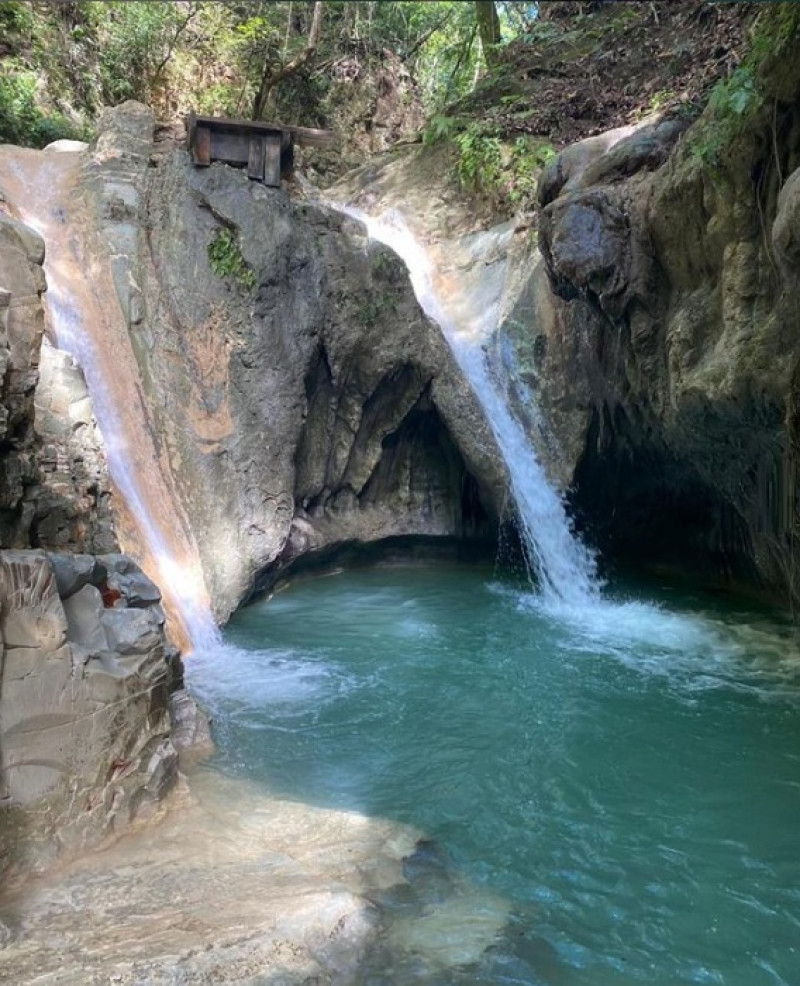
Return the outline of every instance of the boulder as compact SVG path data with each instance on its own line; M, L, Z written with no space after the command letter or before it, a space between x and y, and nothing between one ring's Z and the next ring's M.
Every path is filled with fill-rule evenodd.
M102 581L107 567L93 556L68 557L37 551L0 551L0 800L0 872L46 867L58 855L85 849L142 813L175 782L177 755L171 743L167 696L172 683L173 652L165 646L161 607L105 609L100 590L88 580Z
M101 619L104 614L104 606L101 593L96 587L88 584L61 602L67 618L69 640L79 645L91 653L99 653L108 649L106 636Z
M49 553L48 556L54 572L58 593L62 600L66 600L88 584L99 588L105 581L107 576L106 568L99 559L91 555Z
M109 649L123 656L148 654L161 644L162 640L160 629L160 615L155 617L148 611L137 609L108 609L99 614L98 621L105 633Z
M124 605L131 607L146 608L159 604L162 598L160 590L141 570L137 564L128 556L116 554L102 556L102 561L108 570L107 587L124 601Z

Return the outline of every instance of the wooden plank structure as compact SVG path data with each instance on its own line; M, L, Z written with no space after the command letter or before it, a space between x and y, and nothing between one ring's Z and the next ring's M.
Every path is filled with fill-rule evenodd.
M332 147L335 143L335 135L329 131L266 122L197 116L192 112L187 119L187 143L193 163L198 167L209 166L214 160L245 169L249 178L279 188L282 177L289 177L292 173L294 158L294 144L317 147Z

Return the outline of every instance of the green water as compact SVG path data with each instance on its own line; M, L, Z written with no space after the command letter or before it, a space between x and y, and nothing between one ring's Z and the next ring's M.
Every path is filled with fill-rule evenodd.
M490 948L467 968L438 969L414 956L379 952L365 966L362 983L502 983L612 986L702 983L748 986L800 983L800 677L795 631L752 614L703 608L703 603L664 594L660 602L605 603L586 611L542 612L533 597L478 570L446 568L359 571L304 582L238 613L225 635L231 649L222 657L199 658L191 667L192 686L213 712L219 745L217 769L259 779L281 796L414 824L431 840L407 866L413 892L378 899L387 926L413 906L421 913L453 885L491 892L509 900L510 917Z

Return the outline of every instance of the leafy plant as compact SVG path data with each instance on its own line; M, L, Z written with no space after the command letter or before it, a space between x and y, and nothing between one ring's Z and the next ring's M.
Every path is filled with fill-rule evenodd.
M711 107L723 116L731 114L740 118L758 107L761 103L761 97L757 89L754 66L745 64L736 69L728 78L717 84L712 93L710 100Z
M728 77L717 84L713 90L709 102L710 115L695 128L688 145L693 156L718 172L722 163L724 152L744 130L746 123L764 107L764 96L760 88L765 68L770 64L779 66L785 55L786 46L795 38L800 27L800 4L775 3L764 4L751 31L749 52L741 64Z
M89 4L96 16L102 15L102 44L100 48L100 75L104 97L109 104L132 98L146 101L160 81L181 38L200 10L197 3L141 3L116 0L101 3L93 2Z
M556 148L548 142L535 139L528 135L521 135L512 144L508 170L508 197L513 206L523 205L532 200L536 192L538 180L542 170L557 154Z
M208 256L211 267L215 274L222 279L231 278L244 289L251 290L256 286L257 280L255 273L245 259L241 251L238 235L228 228L222 228L217 230L208 247Z
M87 137L86 130L74 124L61 114L42 112L37 102L37 75L14 60L9 60L0 70L0 142L19 144L25 146L42 147L55 140L64 138L83 139Z
M472 122L464 130L455 136L454 141L458 151L458 158L456 166L457 175L463 187L476 192L491 192L496 188L503 165L502 143L497 136L485 133L480 124Z
M422 132L422 143L427 146L442 140L450 139L460 124L457 118L439 113L435 113L428 120Z

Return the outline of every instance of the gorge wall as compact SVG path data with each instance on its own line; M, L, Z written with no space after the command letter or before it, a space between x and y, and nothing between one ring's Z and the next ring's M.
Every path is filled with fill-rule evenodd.
M676 116L619 127L568 146L542 170L535 209L511 225L497 226L494 238L477 231L467 198L456 193L440 149L422 147L364 167L340 183L336 191L370 213L401 210L443 269L455 274L476 307L482 303L477 285L488 270L504 279L503 296L487 351L553 480L568 496L577 520L606 565L669 570L749 591L792 608L796 602L798 303L797 237L800 142L796 38L787 34L778 52L760 56L746 111L718 96L695 123Z
M170 463L197 541L214 610L223 620L248 594L266 585L297 557L339 545L413 535L493 542L506 488L505 471L486 422L439 332L418 309L403 264L391 252L367 240L362 226L303 196L249 182L244 173L222 165L195 170L182 147L153 142L154 119L145 108L128 103L106 114L85 168L84 191L95 213L95 251L111 256L117 292L128 322L154 430Z
M800 177L800 57L765 61L762 101L733 125L712 106L698 122L655 121L590 138L564 150L541 175L537 215L478 236L466 204L438 191L435 156L422 148L361 170L337 189L370 210L398 207L433 245L461 309L498 303L496 325L484 344L549 469L605 558L713 576L796 603ZM509 482L491 430L436 326L421 313L399 258L366 238L365 230L296 185L269 190L222 164L195 170L183 148L162 135L145 107L127 103L107 113L81 161L73 206L85 217L82 252L111 275L104 304L120 311L134 358L136 392L159 463L166 463L219 620L306 557L417 535L447 543L495 545ZM0 797L6 813L0 867L44 863L52 846L79 848L155 803L177 776L167 697L180 685L179 664L165 637L159 592L119 550L117 527L130 522L116 498L82 372L45 335L42 262L46 243L17 219L1 214L0 231L0 626Z
M147 561L147 530L136 531L137 504L126 502L128 479L109 468L81 368L53 345L55 325L45 332L43 261L47 244L18 217L38 217L29 200L34 183L65 181L63 204L48 189L39 209L55 262L51 307L59 322L81 320L101 334L88 374L118 376L93 397L103 407L111 445L126 447L136 495L149 492L161 528L175 489L180 509L173 522L199 550L206 585L220 619L304 555L419 535L443 544L494 546L507 488L506 472L488 426L438 330L420 311L399 258L367 240L363 226L301 195L263 188L223 165L197 172L182 147L154 140L154 116L141 105L127 104L106 114L93 147L57 164L58 151L0 150L4 212L0 217L2 419L0 749L3 819L0 836L0 869L26 870L83 848L149 810L177 779L176 746L198 738L193 708L180 689L180 661L166 639L160 592L117 547L123 542ZM142 415L133 430L119 427L125 415ZM170 575L188 576L177 554ZM107 404L115 398L124 403L109 420Z
M111 508L114 493L83 373L68 354L56 348L45 333L43 242L36 232L4 213L0 213L0 784L0 873L3 877L45 867L58 856L78 852L150 813L177 778L177 751L172 739L175 724L186 743L192 742L192 712L181 686L181 667L176 650L166 642L160 592L118 548ZM0 148L0 187L13 166L13 157Z
M557 297L545 318L523 340L523 374L537 394L563 447L573 449L574 503L608 555L636 562L665 564L753 588L792 606L797 602L797 501L798 257L797 246L800 149L799 75L795 50L766 59L761 69L759 102L742 118L724 105L711 105L691 128L672 123L643 128L599 154L585 143L564 152L545 172L539 186L541 248L549 285ZM519 342L512 314L505 329ZM536 293L531 283L524 303Z
M44 334L45 314L42 297L46 284L42 267L45 245L39 234L0 211L0 453L3 462L0 474L0 543L4 547L38 547L103 553L118 550L110 508L110 487L102 441L93 414L83 374L70 357L56 349Z

